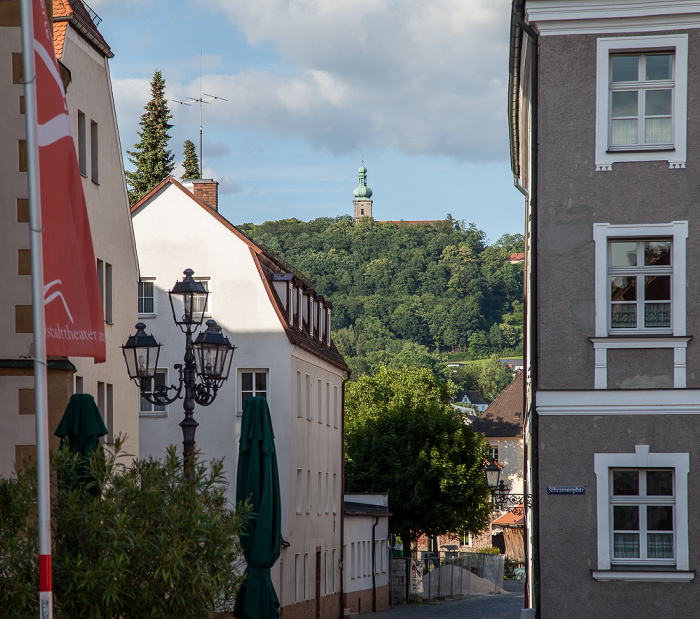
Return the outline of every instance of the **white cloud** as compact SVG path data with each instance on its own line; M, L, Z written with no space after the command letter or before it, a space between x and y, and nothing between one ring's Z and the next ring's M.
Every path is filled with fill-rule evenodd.
M188 137L198 144L199 106L173 103L203 93L213 93L229 101L214 101L203 107L205 166L208 159L228 155L232 149L221 143L226 130L258 130L276 137L301 138L316 147L335 153L392 149L408 154L437 154L470 161L507 160L506 101L510 0L290 0L198 0L200 6L212 10L211 19L229 19L234 28L243 32L252 46L272 46L280 56L280 65L233 72L227 65L227 55L205 56L205 73L199 82L200 54L169 58L163 71L174 124L171 147L180 159L182 141ZM150 95L149 78L113 80L123 145L128 149L135 143L139 118Z
M218 7L236 27L242 29L252 45L272 44L279 52L285 64L285 72L250 71L233 75L212 75L203 77L203 89L230 99L231 105L206 110L213 117L232 126L256 127L271 133L304 137L317 146L339 153L358 148L392 147L408 153L439 153L476 160L506 157L507 139L505 128L509 0L256 0L207 0L207 7Z

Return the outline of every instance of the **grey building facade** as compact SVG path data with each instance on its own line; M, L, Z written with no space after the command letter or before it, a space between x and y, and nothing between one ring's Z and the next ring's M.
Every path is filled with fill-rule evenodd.
M695 616L700 584L696 578L700 545L700 419L700 273L693 258L700 249L700 2L695 0L618 1L577 0L513 0L509 90L511 161L517 188L524 194L527 208L525 389L526 491L534 495L534 507L528 514L528 599L535 616L549 619L592 616L630 618L664 616L671 606L678 616Z

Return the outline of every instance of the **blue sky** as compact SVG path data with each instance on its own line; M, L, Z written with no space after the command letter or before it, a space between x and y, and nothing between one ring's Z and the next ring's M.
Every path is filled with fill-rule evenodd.
M514 187L508 159L506 100L510 0L223 0L88 0L103 20L99 27L115 54L110 64L122 146L130 149L137 140L138 120L150 95L149 82L156 68L163 72L174 124L170 146L180 164L184 139L199 143L199 106L174 103L206 94L225 98L203 105L204 147L204 176L220 180L220 212L235 224L295 217L303 220L351 213L358 168L364 158L373 195L375 219L437 219L447 215L474 223L494 242L503 234L524 231L524 200Z

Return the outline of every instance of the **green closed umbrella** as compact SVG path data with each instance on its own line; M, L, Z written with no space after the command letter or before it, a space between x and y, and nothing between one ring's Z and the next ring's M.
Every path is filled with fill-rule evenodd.
M79 464L77 482L84 486L95 480L90 465L90 461L94 452L100 447L99 438L108 434L101 415L92 395L86 394L73 394L70 399L65 412L54 434L61 438L61 447L68 446L70 451L83 456ZM88 489L89 493L96 497L99 493L99 489L93 487Z
M236 502L250 500L253 510L247 521L246 533L240 537L247 566L246 577L237 595L234 612L237 619L276 619L279 615L279 600L271 580L271 568L280 556L281 528L281 503L278 470L270 412L266 399L261 397L249 397L244 404L237 475Z

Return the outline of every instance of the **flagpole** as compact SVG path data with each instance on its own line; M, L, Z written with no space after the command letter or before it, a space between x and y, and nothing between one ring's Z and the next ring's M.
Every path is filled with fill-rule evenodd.
M36 76L34 56L34 37L32 0L21 0L23 68L24 80L29 212L31 260L31 280L33 315L36 438L38 487L39 596L40 606L40 619L53 619L51 551L50 473L49 466L47 376L43 279L42 224L41 220L39 166L37 128Z

